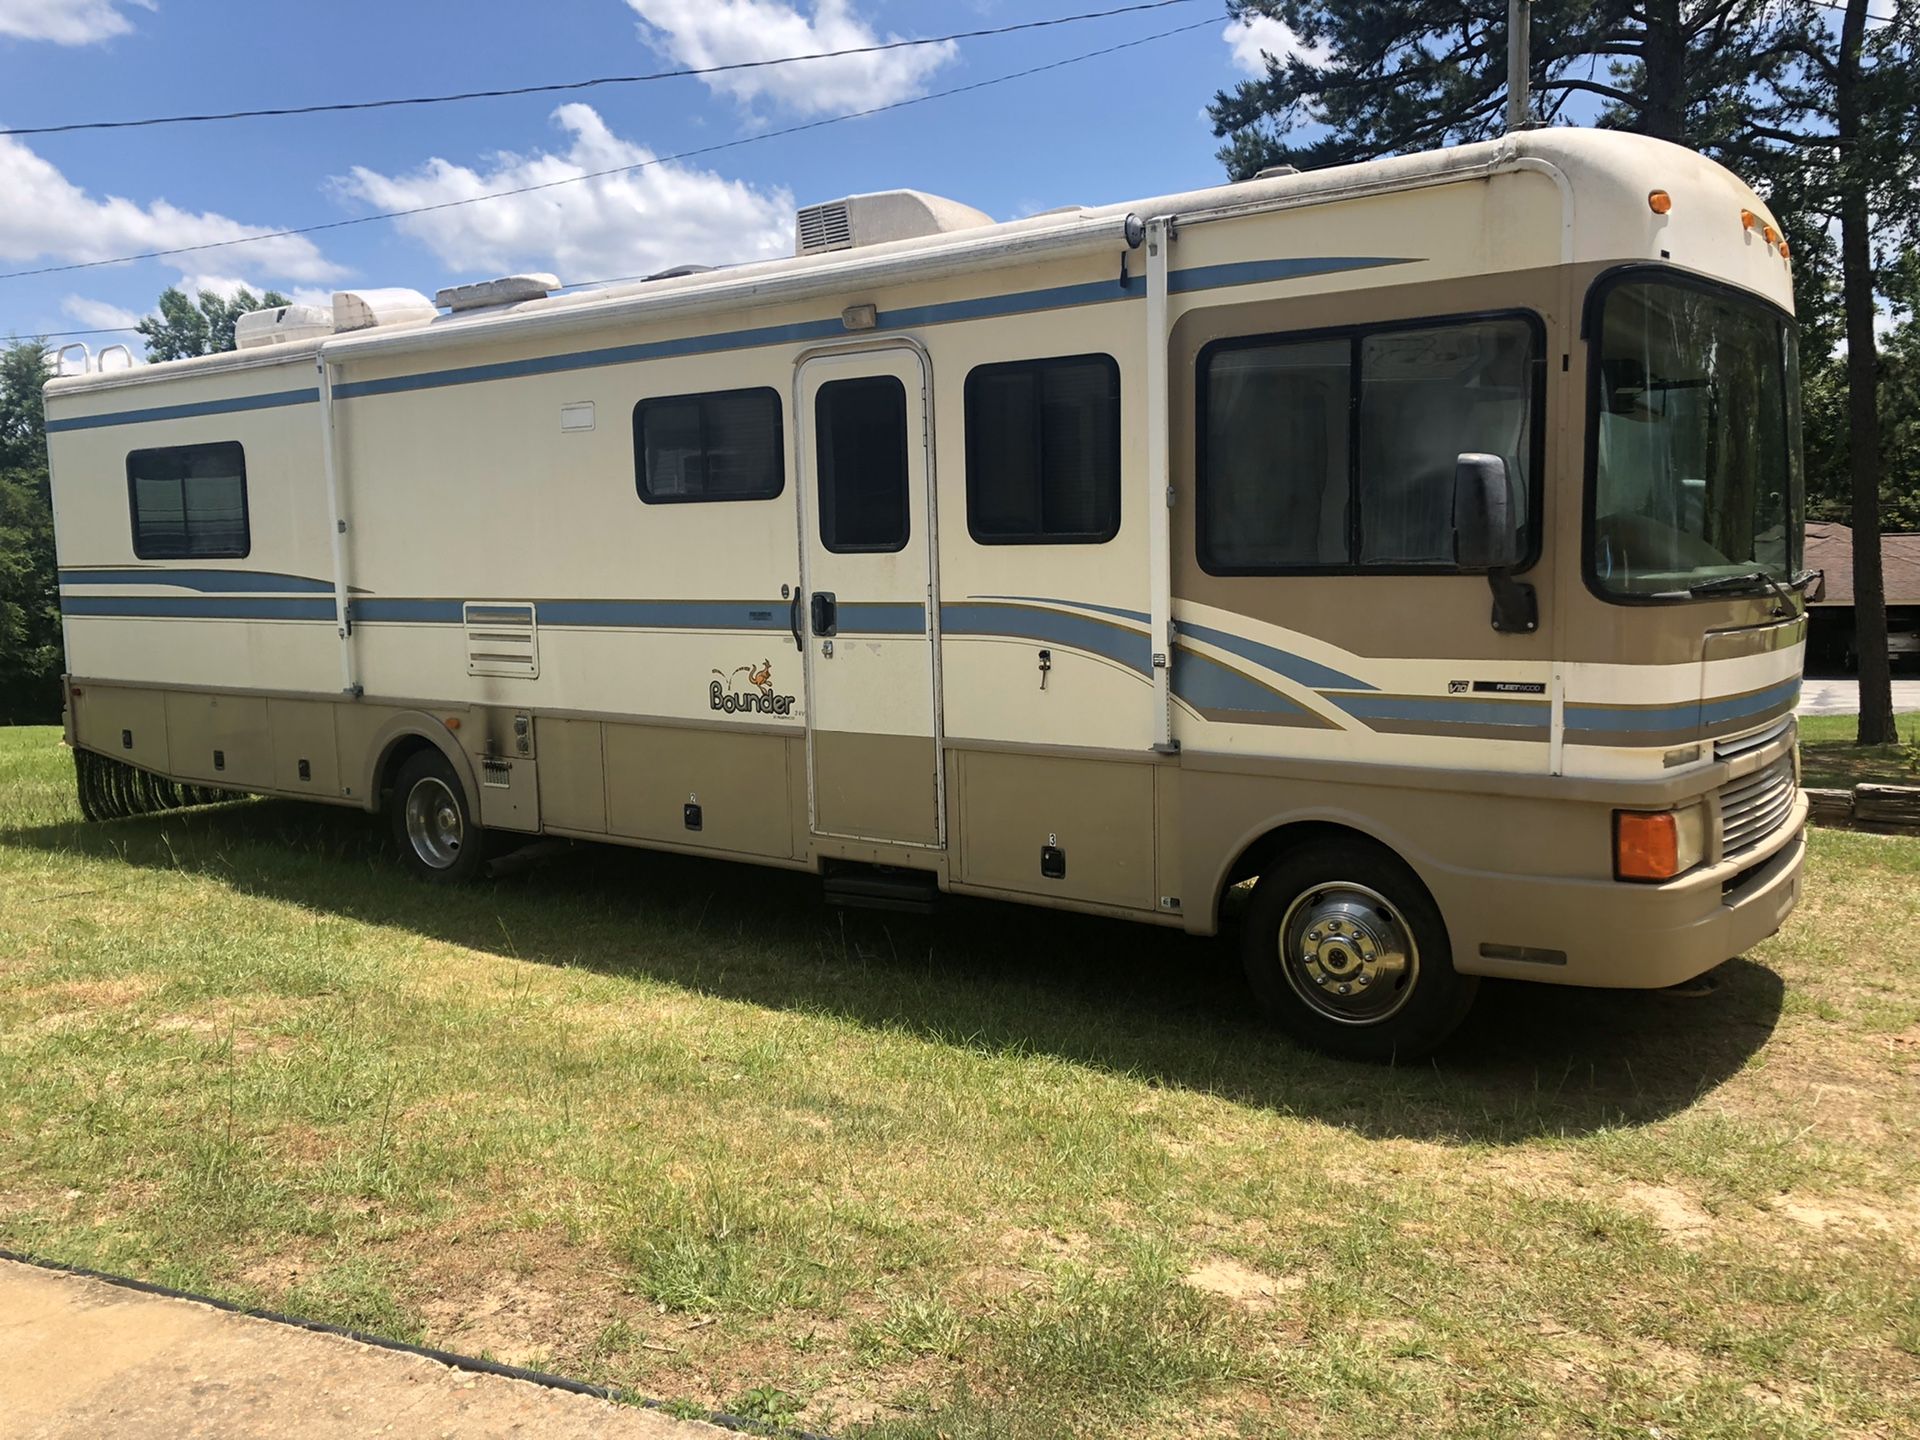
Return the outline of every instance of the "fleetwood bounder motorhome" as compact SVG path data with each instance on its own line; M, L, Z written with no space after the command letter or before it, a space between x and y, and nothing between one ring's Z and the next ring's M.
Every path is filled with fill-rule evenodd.
M1241 924L1251 987L1292 1034L1342 1054L1417 1054L1457 1024L1481 975L1607 987L1662 987L1697 975L1776 931L1797 898L1803 850L1794 714L1805 629L1797 385L1788 253L1763 202L1732 175L1688 151L1624 134L1551 129L1466 148L1003 223L914 191L860 196L800 212L796 257L568 294L538 275L443 291L343 293L326 307L248 316L237 353L55 379L46 394L69 671L66 728L95 814L219 788L388 810L404 861L429 880L474 875L487 831L620 842L820 872L842 893L874 899L956 891L1214 932L1230 888L1257 879Z

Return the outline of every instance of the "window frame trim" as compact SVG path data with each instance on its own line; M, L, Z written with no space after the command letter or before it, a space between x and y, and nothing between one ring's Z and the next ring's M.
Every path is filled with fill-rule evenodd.
M968 536L976 544L984 546L1058 546L1105 545L1117 538L1124 524L1126 485L1125 453L1123 446L1124 378L1118 357L1109 352L1096 351L1064 355L1050 355L981 362L969 368L962 383L963 488ZM1033 371L1086 362L1104 362L1113 384L1111 432L1114 467L1112 486L1114 505L1111 525L1106 530L1055 534L1043 530L1021 535L982 534L974 522L974 451L971 443L974 381L982 372L1018 368ZM1044 507L1045 493L1043 484L1037 498L1041 525L1045 522ZM1043 474L1043 454L1034 466L1036 475ZM1036 425L1035 445L1038 449L1042 433Z
M1539 564L1544 552L1548 412L1547 323L1539 311L1523 306L1307 329L1221 337L1202 346L1195 359L1194 555L1202 572L1215 577L1484 576L1488 570L1452 564L1368 564L1353 560L1341 565L1232 566L1215 564L1207 552L1203 520L1209 489L1207 477L1209 373L1212 356L1222 351L1345 339L1349 345L1348 452L1349 554L1358 557L1364 537L1364 516L1357 502L1363 380L1360 371L1362 341L1374 334L1445 328L1486 321L1519 320L1527 326L1534 348L1529 389L1528 518L1524 552L1511 573L1525 574Z
M1587 373L1581 412L1584 427L1579 570L1584 587L1603 603L1629 607L1666 606L1720 602L1742 605L1756 597L1751 593L1692 596L1664 596L1654 592L1636 595L1614 591L1601 583L1593 563L1597 499L1601 363L1604 341L1605 300L1620 286L1638 281L1654 281L1750 302L1779 322L1783 397L1786 391L1785 338L1791 332L1798 338L1798 316L1761 293L1721 280L1652 261L1637 261L1606 270L1592 280L1582 304L1581 339L1586 351ZM1806 514L1803 414L1800 538L1800 564L1804 564ZM1791 399L1781 414L1784 441L1792 407Z
M245 444L238 440L219 440L170 445L151 445L126 452L125 465L131 545L135 559L168 562L245 559L251 555L251 524L249 476ZM139 456L176 451L218 449L231 446L240 454L240 488L243 543L240 549L165 555L149 553L141 548L141 532L134 461ZM183 533L190 535L187 516L184 476L178 481L181 489Z
M906 383L890 371L871 374L844 376L824 380L814 388L812 433L814 444L813 465L815 490L813 509L817 512L815 528L817 541L826 552L836 555L890 555L905 552L913 541L913 479L911 401ZM835 386L884 383L891 382L898 392L900 398L903 519L904 525L898 542L878 545L847 545L830 543L826 536L827 512L823 484L827 471L822 461L822 448L826 439L825 428L819 423L822 398Z
M755 503L779 499L787 491L787 437L784 401L778 386L758 385L694 392L679 392L641 397L635 401L630 420L636 493L643 504L652 505ZM647 486L642 412L647 405L689 401L704 402L710 398L762 393L773 397L776 440L774 448L775 470L778 483L774 489L764 493L719 495L706 494L651 495ZM699 407L702 462L709 452L707 407L702 402Z

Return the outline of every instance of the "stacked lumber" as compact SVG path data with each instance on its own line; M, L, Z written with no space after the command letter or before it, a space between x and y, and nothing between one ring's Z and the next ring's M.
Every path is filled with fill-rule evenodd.
M1809 823L1834 828L1848 828L1854 821L1854 794L1852 790L1808 788L1805 792L1810 804Z
M1920 787L1863 784L1855 787L1853 801L1853 821L1861 827L1891 833L1920 833Z

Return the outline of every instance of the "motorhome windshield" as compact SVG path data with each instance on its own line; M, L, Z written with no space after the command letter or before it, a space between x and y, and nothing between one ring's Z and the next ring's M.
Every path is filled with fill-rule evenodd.
M1799 565L1804 515L1795 337L1791 319L1760 301L1680 278L1633 277L1612 284L1601 301L1595 424L1596 464L1590 513L1590 570L1601 592L1631 599L1684 598L1703 585L1718 593L1760 570L1785 582Z

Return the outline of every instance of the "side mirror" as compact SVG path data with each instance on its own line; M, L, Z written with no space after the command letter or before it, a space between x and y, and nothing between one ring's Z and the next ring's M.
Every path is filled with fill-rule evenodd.
M1485 570L1493 598L1492 627L1500 633L1529 634L1538 630L1537 598L1532 586L1514 581L1511 572L1520 559L1519 530L1520 500L1503 458L1471 451L1457 455L1453 498L1455 563L1464 569Z
M1500 457L1482 453L1462 453L1456 459L1453 506L1455 563L1464 569L1485 570L1513 567L1518 561L1518 504L1505 462Z
M1825 599L1827 589L1825 569L1815 573L1814 577L1807 587L1805 593L1807 603L1811 604L1819 602Z

